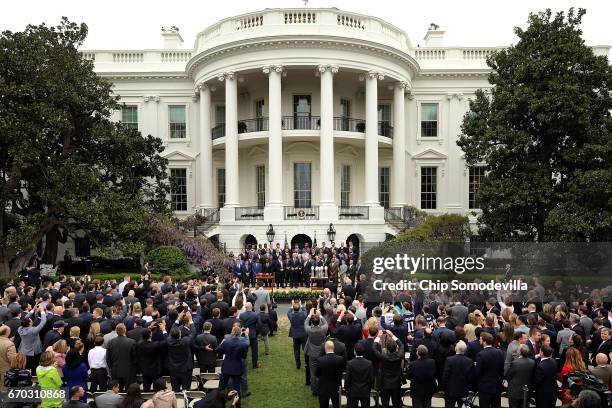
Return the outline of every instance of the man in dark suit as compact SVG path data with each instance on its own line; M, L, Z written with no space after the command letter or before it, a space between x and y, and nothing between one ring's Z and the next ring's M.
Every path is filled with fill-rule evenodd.
M307 317L306 311L302 308L300 303L296 302L293 302L292 309L288 311L287 316L290 322L289 337L293 338L293 350L297 370L301 368L301 363L300 350L303 350L306 342L307 336L304 324Z
M539 355L540 351L540 344L541 332L539 328L534 326L530 328L529 337L527 344L530 354L531 358L534 359Z
M478 386L477 390L479 395L480 408L500 408L503 376L505 359L503 354L500 350L493 347L493 336L487 332L480 333L480 341L483 348L476 357L475 376Z
M480 335L482 331L481 327L476 327L475 331L476 339L472 341L468 342L467 347L465 354L468 358L470 358L474 361L475 361L477 356L480 352L482 350L482 346L480 342Z
M558 368L556 362L552 359L553 351L551 347L545 345L541 347L540 357L541 355L540 361L535 370L534 377L534 387L536 403L536 408L554 408L556 404L558 392L557 379L557 374Z
M178 392L190 389L193 367L193 356L191 350L191 346L197 334L190 313L186 313L184 323L182 327L176 325L171 329L169 337L167 341L167 366L173 391ZM179 315L179 321L183 322L183 316Z
M318 395L320 408L329 408L329 400L332 399L332 406L335 408L340 408L340 401L339 390L344 369L346 365L346 360L334 353L334 342L328 341L324 344L325 354L317 359L316 370L315 374L319 378Z
M363 357L364 348L362 344L356 343L354 349L355 358L351 360L347 363L345 386L347 397L347 408L357 408L359 403L362 408L370 408L370 392L373 385L374 377L374 369L371 362Z
M524 344L519 345L517 352L518 357L512 360L505 374L505 376L508 382L507 395L509 402L509 408L520 408L524 406L524 397L530 394L524 395L524 387L527 386L531 392L532 386L532 381L535 364L535 360L531 358L531 354L528 346Z
M233 389L241 396L241 377L243 374L243 359L246 359L247 351L249 344L247 340L249 333L249 329L245 329L244 333L241 336L241 327L235 326L232 330L230 337L222 342L216 349L216 353L224 355L219 385L219 389L223 390L227 388L230 382ZM239 402L237 406L241 406Z
M594 350L592 360L593 366L597 366L596 358L597 354L602 353L608 357L608 364L609 362L609 356L612 351L612 339L610 335L611 330L604 327L599 330L601 341Z
M203 327L203 333L198 335L194 341L193 348L200 368L200 372L205 373L213 373L215 368L216 355L215 350L218 345L216 337L210 333L212 326L210 322L206 322Z
M206 321L211 323L212 326L211 333L213 335L217 338L218 344L222 341L225 335L223 321L219 318L220 314L220 311L217 307L212 310L212 318Z
M252 356L252 366L254 369L260 367L258 360L258 327L260 322L259 317L257 313L253 312L251 302L247 302L245 306L246 311L241 314L239 318L243 328L249 328L249 339Z
M470 389L470 379L472 378L473 360L464 355L467 347L464 341L459 341L455 347L455 355L448 357L446 360L443 373L441 387L444 391L445 404L445 408L461 408L463 404L462 399L467 397Z
M166 343L165 339L158 341L152 341L152 333L150 329L146 328L141 332L142 341L136 344L136 351L135 353L139 369L142 374L143 384L143 391L149 392L153 383L161 374L160 359L158 354L161 347L165 347ZM160 323L154 323L152 328L156 328L159 324L165 332L165 324L162 320Z
M134 320L134 327L133 329L128 331L127 333L127 337L132 339L137 342L139 342L142 338L142 332L145 328L144 327L144 320L138 318Z
M211 309L217 308L220 310L220 314L219 318L221 319L225 319L228 315L229 306L228 303L223 300L223 295L221 291L217 292L217 300L210 305Z
M354 347L361 338L362 336L362 327L358 320L356 321L354 314L349 311L345 319L341 323L337 330L337 336L339 340L343 342L346 346L347 354L347 358L350 360L354 358ZM340 316L343 317L343 311Z
M126 336L126 329L125 324L121 323L116 326L115 330L117 334L117 337L108 342L106 357L107 365L111 372L111 378L118 381L120 386L121 392L125 392L126 387L135 381L135 358L134 351L136 342Z

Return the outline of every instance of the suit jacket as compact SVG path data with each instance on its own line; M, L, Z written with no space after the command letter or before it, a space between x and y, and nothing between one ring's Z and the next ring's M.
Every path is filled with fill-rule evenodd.
M502 351L499 350L492 347L486 347L476 356L475 376L478 383L478 392L485 394L501 395L504 370L504 363L505 359Z
M296 313L292 308L287 312L287 316L290 322L289 337L300 339L305 339L307 336L305 328L304 323L307 317L306 310L301 309Z
M530 352L530 358L536 359L535 358L538 354L539 356L540 351L540 347L539 343L534 345L531 340L532 339L528 339L526 344L527 344L528 347Z
M8 337L0 336L0 373L5 373L10 370L10 366L12 361L16 354L16 350L15 345Z
M160 341L141 341L136 344L136 354L135 352L138 367L141 373L154 377L158 376L161 372L159 352L161 348L165 347L167 341L164 340Z
M551 357L540 362L535 369L534 378L534 388L537 408L555 408L558 393L557 378L557 371L558 367L556 363Z
M223 354L225 357L222 364L222 374L229 375L242 375L243 371L243 364L242 360L246 358L247 352L249 345L248 339L244 337L236 337L230 336L229 339L223 341L216 349L216 353Z
M410 393L411 397L415 398L424 399L431 398L436 391L436 383L435 379L436 371L436 363L431 357L424 357L411 362L408 367L407 376L411 382Z
M135 341L125 336L118 336L110 341L108 344L106 356L107 365L111 371L112 378L117 378L132 379L135 373L134 367L135 357Z
M258 327L260 320L258 314L252 311L244 311L239 317L242 327L249 328L249 338L256 338L258 333Z
M142 338L142 331L146 328L142 327L135 327L135 328L127 332L126 335L127 337L132 339L137 342L141 340Z
M216 337L209 333L202 333L196 337L193 344L193 348L199 364L201 367L205 365L210 365L214 363L216 359L216 355L215 350L218 345ZM205 346L209 346L213 351L207 351Z
M271 302L270 300L270 296L267 290L266 290L262 288L255 290L254 293L257 297L255 301L254 307L254 311L259 312L260 308L261 304L266 306L266 311L268 311L268 306Z
M482 348L480 344L480 339L475 339L477 340L470 341L467 345L467 349L465 353L465 355L473 360L476 360L477 355L481 352Z
M611 351L612 353L612 339L608 339L607 341L603 342L598 345L597 349L594 350L592 359L592 363L595 367L597 365L595 360L598 353L602 353L606 355L608 358L608 362L610 362L609 359L609 355Z
M197 334L194 326L192 323L189 328L188 335L184 335L178 339L169 336L167 340L167 368L170 373L177 372L183 372L190 371L193 367L193 358L191 350L191 346Z
M240 323L240 319L235 317L229 317L223 320L222 321L222 329L223 335L231 334L231 331L233 326L236 322ZM213 334L211 330L211 334L215 335Z
M589 369L590 373L603 381L604 384L609 385L612 375L612 366L608 365L603 365L605 366L597 366Z
M348 397L359 398L370 397L370 391L373 385L374 377L374 370L372 362L362 357L357 357L347 362L345 385Z
M468 308L462 304L454 304L451 308L451 315L453 319L457 325L464 325L467 320L468 312Z
M96 408L117 408L122 400L122 396L113 392L112 390L105 391L105 393L95 397Z
M515 399L523 399L523 388L525 385L532 389L532 382L535 364L535 360L528 358L515 358L510 364L505 376L508 382L507 392L508 398Z
M382 383L384 389L396 389L401 387L402 383L402 364L404 360L404 351L402 343L398 338L397 344L399 348L394 352L382 352L380 343L374 344L374 353L381 363Z
M374 367L378 367L379 360L374 351L374 339L372 338L367 338L359 341L358 343L362 345L364 350L363 354L364 358L365 358L372 362Z
M470 389L470 380L472 376L474 361L462 354L459 354L448 357L446 360L443 373L441 385L446 395L456 398L461 397L466 397Z
M346 360L334 353L328 353L323 356L319 357L316 362L316 367L315 374L319 379L319 395L331 395L338 392L341 383L342 375L346 365Z
M320 356L322 346L325 341L327 333L328 326L326 321L324 317L320 316L320 322L319 326L310 326L310 316L308 316L304 323L305 330L307 335L307 339L304 352L307 355L312 358L316 358Z
M362 336L362 327L360 323L356 322L350 324L343 324L338 327L337 332L337 338L341 341L346 345L348 359L352 359L354 356L354 346L358 343Z

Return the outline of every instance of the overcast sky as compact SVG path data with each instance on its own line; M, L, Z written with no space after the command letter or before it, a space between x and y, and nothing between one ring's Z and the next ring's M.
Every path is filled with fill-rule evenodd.
M63 15L74 21L87 23L89 27L89 36L83 48L92 49L124 49L161 48L162 42L160 31L162 26L178 26L188 48L192 47L197 33L218 20L238 14L267 8L288 7L305 7L302 0L215 0L211 1L163 0L19 0L15 1L4 1L0 9L0 29L14 31L21 30L28 24L56 24ZM309 0L307 8L332 7L379 17L406 31L414 45L421 43L427 28L432 21L445 30L445 45L476 46L508 45L516 41L512 28L518 25L524 28L529 12L547 9L566 10L571 6L587 8L587 13L583 20L584 37L588 45L612 45L612 31L610 18L612 14L612 0L515 0L509 1L487 0L395 0Z

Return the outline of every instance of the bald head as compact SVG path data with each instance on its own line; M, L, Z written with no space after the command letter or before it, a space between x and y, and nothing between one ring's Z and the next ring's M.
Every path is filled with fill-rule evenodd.
M467 346L465 342L464 341L460 341L456 343L455 350L456 354L464 354L467 348Z
M596 356L596 362L598 366L605 365L608 363L608 357L603 353L598 353Z
M0 329L0 336L7 337L9 336L10 332L10 328L7 326L1 326Z
M245 306L246 310L248 311L252 311L253 307L252 303L251 302L247 302Z
M324 346L325 348L325 352L328 353L333 353L334 351L334 345L333 341L326 341Z

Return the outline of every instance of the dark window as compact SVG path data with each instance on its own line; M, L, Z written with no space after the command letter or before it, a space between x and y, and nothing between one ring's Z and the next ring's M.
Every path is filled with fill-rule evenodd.
M380 205L385 208L389 208L390 196L390 167L380 167L379 170L379 197Z
M124 125L128 128L138 130L138 110L137 106L133 105L127 105L122 108L122 121Z
M311 129L311 95L294 95L293 109L294 115L294 129Z
M265 166L256 166L256 192L257 206L262 209L265 205Z
M218 204L219 208L223 207L225 202L225 195L226 191L225 186L225 168L218 168L217 171L217 186Z
M470 167L469 170L469 209L480 209L480 204L477 199L476 196L481 180L485 173L485 168L481 166L474 167Z
M341 207L349 207L350 205L351 176L351 167L348 165L342 165L341 180Z
M422 103L421 106L421 137L438 137L438 103Z
M294 207L299 208L311 208L311 163L294 163Z
M176 168L174 169L170 169L171 197L171 207L173 211L187 211L187 183L186 168Z
M437 167L421 167L421 209L435 209L437 206Z

